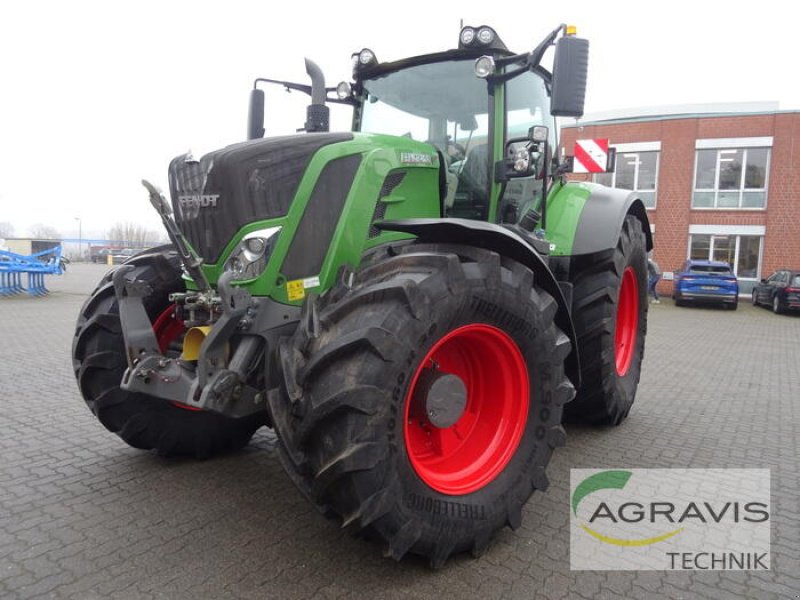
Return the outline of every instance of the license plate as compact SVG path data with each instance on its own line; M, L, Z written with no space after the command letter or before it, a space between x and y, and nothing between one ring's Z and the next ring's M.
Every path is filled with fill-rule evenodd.
M706 290L717 290L720 288L717 286L701 286L701 289Z

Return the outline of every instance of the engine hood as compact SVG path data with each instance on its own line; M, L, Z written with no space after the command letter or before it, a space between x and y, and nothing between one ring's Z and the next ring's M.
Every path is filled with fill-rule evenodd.
M177 156L169 165L169 185L176 221L187 240L208 264L216 264L224 248L239 229L248 223L282 216L286 214L309 162L318 150L327 145L352 140L352 133L318 133L277 137L240 143L206 154L199 161L188 155Z

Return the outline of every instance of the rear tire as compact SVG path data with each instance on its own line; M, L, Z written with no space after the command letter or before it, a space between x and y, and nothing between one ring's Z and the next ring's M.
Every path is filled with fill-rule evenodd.
M772 309L775 314L779 314L783 313L783 308L781 305L780 300L777 294L777 293L773 296Z
M203 458L245 446L254 433L265 421L264 415L233 419L205 411L190 410L173 405L169 401L139 393L132 393L121 389L120 384L127 365L117 301L111 281L112 270L103 279L81 309L72 348L73 364L80 391L89 408L103 425L133 447L146 450L155 449L162 455L186 455ZM135 266L129 277L145 281L152 287L152 293L143 300L152 322L169 307L168 294L184 290L178 256L171 246L162 246L132 257L123 264Z
M412 244L380 251L319 299L307 301L300 327L280 348L284 384L269 398L284 466L297 485L318 507L342 518L343 524L372 533L384 543L385 554L399 560L408 552L427 557L434 568L442 565L452 553L470 550L477 556L485 550L495 532L508 524L514 529L520 524L522 508L534 490L548 487L545 470L554 448L566 441L561 423L562 407L575 393L564 373L564 361L570 350L569 338L555 326L556 300L535 285L530 269L490 251L463 246ZM432 424L422 380L433 373L458 374L468 389L465 402L448 423Z
M629 214L624 221L616 247L611 250L587 256L573 258L570 277L573 284L573 319L577 336L581 368L582 382L575 399L564 409L567 420L598 425L618 425L627 417L634 401L640 377L647 323L648 298L647 293L647 259L646 240L641 221ZM676 299L676 305L681 306L683 301Z

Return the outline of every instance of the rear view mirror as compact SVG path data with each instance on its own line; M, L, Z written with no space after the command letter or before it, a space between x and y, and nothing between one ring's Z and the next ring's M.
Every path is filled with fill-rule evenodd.
M247 140L259 139L263 137L265 132L264 125L264 108L265 102L263 90L257 89L251 90L248 112Z
M583 116L588 72L588 40L570 36L558 38L556 45L552 81L551 112L552 116L579 117Z

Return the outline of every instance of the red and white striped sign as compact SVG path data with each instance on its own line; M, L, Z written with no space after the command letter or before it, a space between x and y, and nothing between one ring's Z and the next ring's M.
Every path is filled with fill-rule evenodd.
M609 144L609 139L586 139L582 140L576 140L574 148L574 154L573 173L602 173L607 171Z

